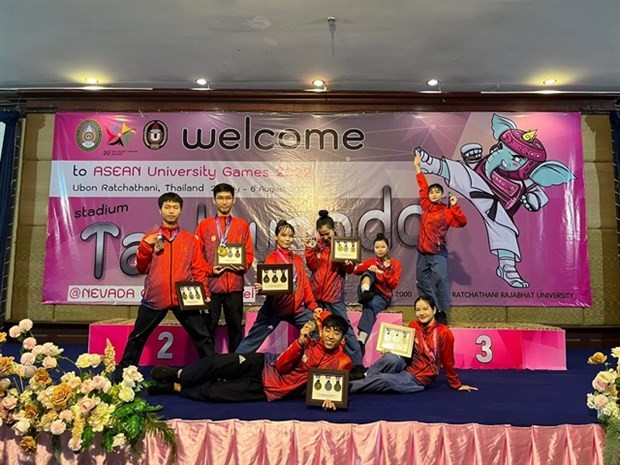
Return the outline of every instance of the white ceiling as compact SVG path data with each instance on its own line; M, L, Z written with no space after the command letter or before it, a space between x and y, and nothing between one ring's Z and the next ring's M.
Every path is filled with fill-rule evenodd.
M182 0L0 0L0 88L51 88L83 86L85 76L98 76L102 85L123 88L184 89L195 87L194 78L206 77L215 89L301 90L309 87L312 78L324 78L330 91L428 91L425 83L431 76L440 79L442 92L517 92L543 89L541 80L552 77L560 80L554 89L573 92L602 92L620 95L620 0ZM337 18L331 32L328 22L330 16Z

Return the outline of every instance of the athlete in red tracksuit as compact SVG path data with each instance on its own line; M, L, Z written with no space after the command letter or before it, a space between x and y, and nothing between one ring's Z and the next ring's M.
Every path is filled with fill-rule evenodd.
M307 267L311 271L310 282L313 294L319 306L328 310L332 313L344 317L350 325L345 302L345 282L346 274L352 273L355 265L349 261L343 263L333 262L331 256L332 239L335 235L335 223L326 210L320 210L316 224L316 228L319 235L318 239L311 237L307 238L304 253ZM350 326L345 334L345 351L352 361L355 373L363 373L362 354L354 329Z
M405 359L391 353L386 353L369 368L364 379L351 381L350 393L367 392L389 392L412 393L422 390L430 385L437 377L441 368L443 368L450 386L454 389L465 391L475 391L477 388L463 384L454 368L454 336L448 327L435 320L436 307L431 297L421 296L415 302L416 320L411 322L408 326L415 329L415 335L413 353L411 359Z
M387 238L379 232L376 237L373 245L375 257L368 259L355 267L354 274L362 276L358 290L359 301L363 304L362 315L358 324L358 339L363 354L365 351L365 343L372 330L378 314L386 309L390 305L394 289L398 286L401 273L401 265L398 260L389 256L389 244Z
M220 183L213 188L214 203L217 209L217 214L200 222L197 228L196 233L207 264L207 271L209 278L209 288L211 295L208 314L205 316L212 340L215 341L217 328L223 307L228 333L228 352L234 352L242 338L244 274L251 268L254 258L254 254L249 225L245 220L230 215L235 202L234 189L230 184ZM216 258L219 250L226 251L227 244L243 244L245 248L245 266L231 265L222 266L216 264Z
M420 204L422 211L417 249L418 253L416 267L416 282L419 295L425 295L433 298L440 312L437 316L438 321L447 324L447 313L450 307L451 295L450 283L448 277L446 237L449 227L461 228L467 224L467 219L458 204L456 196L449 194L449 206L445 205L441 200L443 196L443 188L439 183L429 186L421 169L421 157L417 152L414 161L417 182L419 186Z
M313 296L302 258L290 250L294 240L295 231L292 225L282 220L277 225L275 230L277 249L266 257L265 264L293 264L293 294L268 295L259 311L255 322L247 335L236 349L236 353L246 353L255 352L271 332L273 332L280 322L286 321L301 330L306 322L313 318L312 311L318 310L319 307ZM259 293L263 285L256 282L255 286Z
M122 370L129 365L137 365L148 337L167 314L171 310L190 336L198 352L199 356L203 357L214 353L214 347L207 328L198 310L180 310L175 285L178 281L192 281L202 283L208 299L206 267L199 244L195 236L179 227L178 220L182 211L183 199L175 193L166 193L159 197L158 202L163 221L159 228L146 234L140 242L136 257L136 267L139 272L146 275L143 293L134 328L130 334L121 360L114 375L117 380L122 380Z
M176 392L183 396L197 400L221 402L253 401L266 399L270 401L300 395L305 389L308 379L309 368L351 370L351 360L343 351L342 342L347 323L343 318L323 311L318 318L320 329L320 340L310 339L309 335L315 325L311 321L301 329L299 338L295 341L280 355L259 353L241 354L223 354L205 358L191 364L179 371L164 367L153 368L152 376L159 384L148 390L152 394L159 394ZM328 401L323 404L324 408L335 409L332 403Z

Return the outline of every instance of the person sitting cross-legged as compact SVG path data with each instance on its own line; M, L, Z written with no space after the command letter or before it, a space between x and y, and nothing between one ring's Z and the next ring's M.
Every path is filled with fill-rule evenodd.
M416 319L408 325L415 329L413 354L410 360L391 353L386 353L368 369L363 379L350 381L350 393L371 392L388 392L411 393L420 391L428 387L437 377L442 366L449 384L452 388L462 391L478 391L476 387L463 384L454 368L454 335L447 326L436 321L435 316L437 311L433 299L427 296L419 296L415 302L415 313Z
M301 330L298 338L279 356L267 353L223 354L205 357L179 370L164 366L156 366L150 374L157 384L149 388L150 395L175 393L191 399L213 402L236 402L266 400L271 401L299 395L305 390L309 368L351 370L351 359L343 351L343 338L348 326L347 322L340 316L322 312L317 318L319 326L319 339L309 337L316 325L313 321L307 322ZM326 400L323 404L323 409L336 410L334 402Z

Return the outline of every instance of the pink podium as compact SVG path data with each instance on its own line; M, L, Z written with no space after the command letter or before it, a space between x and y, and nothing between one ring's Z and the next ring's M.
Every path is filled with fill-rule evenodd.
M455 337L455 363L457 368L468 369L507 369L566 370L566 355L565 332L560 328L537 325L517 324L509 328L500 326L479 328L451 327ZM139 363L141 365L167 364L177 366L183 366L197 359L197 354L187 334L180 324L170 321L160 325L149 338ZM133 327L133 320L115 319L91 324L89 328L89 341L88 350L92 353L104 353L106 338L115 346L117 363L124 350L128 336ZM260 352L281 353L298 335L298 330L287 323L281 323L259 348ZM396 324L403 324L401 313L381 313L366 344L367 350L363 360L365 366L369 366L381 356L376 351L378 332L381 322ZM227 332L225 326L219 326L216 337L216 352L227 353ZM249 311L246 314L245 335L249 331L256 318L257 312ZM350 311L348 315L353 327L356 327L362 312Z
M455 364L456 368L473 369L520 369L543 370L566 370L566 354L565 331L560 328L538 325L516 324L509 328L499 326L495 327L473 328L455 327L451 328L455 338Z

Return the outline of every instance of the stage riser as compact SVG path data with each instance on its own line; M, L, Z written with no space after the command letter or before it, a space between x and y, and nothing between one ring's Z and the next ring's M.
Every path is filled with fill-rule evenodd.
M451 327L455 337L455 362L457 368L470 369L507 369L566 370L566 353L565 332L561 329L514 329L492 328L465 328ZM140 360L140 365L151 365L164 364L183 366L197 359L196 352L185 330L179 324L165 323L159 326L150 337ZM89 352L103 353L107 337L116 348L117 361L119 361L133 326L130 320L96 322L89 326ZM298 330L283 322L264 342L258 351L280 353L298 336ZM402 324L402 313L381 313L367 342L367 352L364 358L364 364L369 367L380 355L374 349L377 343L378 331L381 322L396 324ZM216 351L223 353L227 351L227 333L225 325L217 329ZM255 321L256 312L246 312L246 333ZM351 323L355 328L362 312L348 312Z

